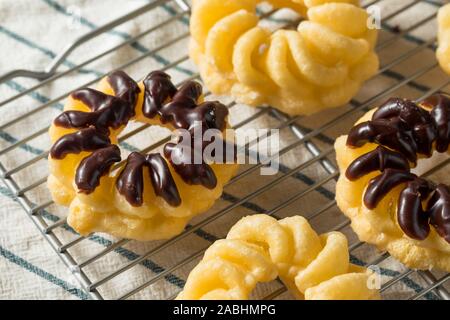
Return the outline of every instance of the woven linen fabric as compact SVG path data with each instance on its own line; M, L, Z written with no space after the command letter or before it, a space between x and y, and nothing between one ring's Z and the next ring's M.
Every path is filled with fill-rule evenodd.
M84 62L173 17L180 9L175 2L168 2L84 44L72 52L58 69L58 75L83 62L81 67L30 92L26 90L40 84L36 79L16 78L0 84L0 103L25 91L24 95L1 106L0 151L36 132L42 132L18 147L0 154L0 162L7 171L42 154L51 146L45 129L60 111L69 92L121 66L135 79L141 79L150 71L168 66L175 83L195 75L196 67L186 59L188 43L188 19L186 15L156 30L89 63ZM171 297L181 289L188 274L200 257L171 272L166 270L210 245L212 241L225 236L228 229L242 216L263 212L282 206L275 214L280 218L298 214L310 217L333 201L335 181L332 177L314 190L309 190L317 183L331 176L318 161L247 201L240 200L314 157L302 143L279 158L280 172L272 176L261 176L259 169L227 187L222 197L211 210L191 221L194 225L220 210L229 211L213 223L208 224L164 250L158 252L99 287L100 294L107 299L117 298L155 277L160 277L131 298L136 299L163 299ZM145 0L1 0L0 5L0 40L3 48L0 63L0 76L14 69L43 70L72 41L106 23L147 4ZM0 180L0 299L90 299L89 295L81 288L73 275L56 254L24 211L17 197L4 182ZM436 63L432 46L437 26L433 17L404 36L398 33L436 13L440 3L432 0L418 3L383 22L384 31L380 32L379 43L391 41L378 49L382 67L389 65L397 58L418 46L424 47L407 59L368 81L349 105L297 120L298 127L306 133L318 128L332 119L388 89L392 89L391 94L374 100L370 107L378 105L390 96L418 98L432 88L444 85L449 78L436 65L427 72L395 90L395 86L418 71ZM144 243L130 241L82 269L94 283L164 242L160 241ZM39 206L51 200L44 181L48 170L46 161L44 157L11 176L21 188L42 181L25 194L31 205ZM263 110L235 104L230 110L230 121L233 126L254 115L256 119L247 123L242 128L275 128L284 122L270 111L257 116ZM68 249L78 264L119 240L104 234L95 234ZM384 292L382 297L390 299L410 297L429 285L419 273L414 272ZM336 137L347 132L364 109L329 127L311 140L322 151L330 150ZM130 151L148 146L169 134L165 129L150 127L121 143L124 158ZM318 232L325 232L346 221L336 207L331 206L321 214L313 217L310 222ZM36 214L49 225L67 216L67 208L50 204ZM381 279L385 282L405 271L405 267L389 257L380 264ZM364 245L352 252L353 263L368 264L381 255L371 245ZM385 0L377 3L383 17L388 17L406 5L417 1L407 0ZM288 127L280 129L280 147L284 148L299 140ZM282 24L294 16L290 12L282 10L265 22L269 27ZM66 224L54 231L63 244L78 237ZM263 297L279 287L278 282L258 286L254 297ZM342 230L353 244L358 240L347 225ZM445 169L433 174L434 178L449 182ZM303 191L306 195L283 206L286 201ZM425 162L423 170L435 165L438 159ZM424 298L437 299L436 293L430 292ZM215 97L226 103L231 103L228 97ZM334 152L325 159L334 164ZM131 124L126 132L137 128L139 124ZM13 118L19 120L3 129ZM278 298L291 298L286 292ZM174 67L170 67L174 61L181 61ZM242 165L242 172L251 166Z

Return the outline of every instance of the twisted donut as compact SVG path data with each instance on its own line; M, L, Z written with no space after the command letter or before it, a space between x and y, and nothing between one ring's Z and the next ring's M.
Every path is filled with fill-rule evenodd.
M411 170L421 158L430 158L434 151L441 153L448 152L450 140L450 97L438 93L417 104L409 100L393 98L375 110L370 111L357 122L348 135L338 139L335 146L341 175L337 184L336 198L338 206L352 221L352 226L362 241L375 244L382 250L386 250L409 267L423 269L437 268L450 271L450 188L442 184L438 184L415 175Z
M211 207L222 192L223 186L234 174L237 169L237 164L209 164L202 158L203 163L195 164L180 151L186 143L180 139L174 143L165 144L163 153L144 154L133 151L122 164L117 137L130 121L134 120L153 125L161 125L171 129L187 129L190 133L200 125L201 130L211 129L226 130L228 109L218 102L202 102L202 88L197 82L189 81L178 89L171 83L169 75L158 71L150 73L142 83L137 83L122 71L116 71L101 80L97 90L86 88L75 91L69 98L62 114L55 119L49 131L53 145L50 152L48 185L55 203L71 207L67 223L82 235L98 231L129 239L148 240L169 238L181 232L189 219ZM209 144L203 143L201 153Z
M256 13L256 7L262 0L194 0L190 26L191 36L190 55L199 68L203 81L214 94L231 94L238 102L255 106L266 104L276 107L289 114L311 114L325 108L337 107L346 103L356 94L362 83L376 73L379 65L378 58L374 51L378 30L368 28L368 14L358 6L358 0L272 0L268 2L277 8L289 7L308 19L300 23L297 30L278 30L273 32L258 26L259 19Z
M438 14L438 47L436 52L437 58L441 66L446 73L450 74L450 4L446 4L439 9Z
M368 288L371 272L349 263L349 256L346 237L337 231L318 236L303 217L297 216L283 219L279 221L267 215L260 214L245 217L232 227L226 239L216 241L206 252L200 263L191 271L183 291L179 295L177 299L247 299L258 282L267 282L279 277L297 298L310 300L323 299L379 299L378 290Z

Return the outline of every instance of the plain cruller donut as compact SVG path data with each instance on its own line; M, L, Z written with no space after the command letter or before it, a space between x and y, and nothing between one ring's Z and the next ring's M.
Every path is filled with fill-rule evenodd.
M179 294L177 299L194 300L200 299L237 300L248 299L251 293L258 283L271 281L279 277L290 291L297 299L316 300L358 300L379 299L377 275L370 270L349 263L348 239L341 233L335 232L318 235L311 227L306 219L300 216L295 216L279 220L264 214L258 214L242 218L232 227L225 239L218 240L207 249L202 260L190 273L183 291Z
M336 198L338 206L351 220L351 225L361 240L375 245L382 250L386 250L393 256L411 268L426 269L437 268L450 272L450 189L448 185L431 181L413 174L412 170L422 158L431 158L434 152L447 153L449 149L450 137L450 98L443 94L436 94L418 103L409 100L396 98L390 99L380 107L365 114L351 130L347 136L340 137L335 144L337 159L341 174L336 187Z
M238 102L254 106L268 104L292 115L311 114L326 108L338 107L347 103L357 92L363 83L378 71L379 61L374 49L378 34L376 28L370 28L371 19L366 11L360 7L357 0L271 0L267 1L276 8L290 8L306 19L299 23L297 30L280 29L274 32L259 25L259 19L256 9L261 0L194 0L190 22L191 37L190 48L190 55L199 68L202 79L209 90L216 94L232 95Z
M139 84L122 71L116 71L104 78L98 85L97 89L83 88L72 93L64 107L64 112L55 119L49 131L53 144L49 157L50 174L48 178L48 185L55 203L71 207L67 223L83 236L93 232L104 232L120 237L141 240L148 240L169 238L181 232L192 217L209 209L222 193L223 187L235 173L238 167L235 163L208 163L206 158L200 163L194 163L182 152L183 140L166 143L161 153L144 154L139 152L133 152L122 162L118 141L118 136L131 120L154 125L159 125L172 129L184 129L190 132L200 125L202 130L213 129L224 131L227 127L228 109L222 104L215 101L203 102L202 86L194 81L187 82L178 89L172 84L168 75L160 71L152 72ZM208 143L202 143L202 148L208 147Z
M436 56L443 70L448 74L450 74L450 4L446 4L439 9L437 18L438 22L438 47L436 51Z

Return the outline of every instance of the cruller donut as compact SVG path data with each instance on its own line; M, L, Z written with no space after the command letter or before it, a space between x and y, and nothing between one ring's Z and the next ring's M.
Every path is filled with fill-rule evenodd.
M438 47L436 51L436 55L441 67L446 73L450 74L450 4L446 4L439 9L438 14Z
M305 218L298 216L286 218L279 221L263 213L243 218L231 228L226 239L218 240L207 249L202 260L190 273L183 291L179 295L177 299L195 300L200 299L216 299L233 300L248 299L251 292L259 282L267 282L273 280L278 276L296 298L310 300L357 300L380 299L375 273L369 270L349 263L348 241L342 233L335 232L319 235L313 230Z
M335 144L337 159L341 173L336 189L336 198L338 206L351 219L352 227L361 240L377 245L379 249L386 250L393 256L411 268L426 269L437 268L450 272L450 187L415 175L411 170L421 158L430 158L434 152L445 153L449 151L450 135L450 97L443 94L436 94L418 103L406 99L392 98L375 110L370 111L360 119L347 136L340 137Z
M280 29L274 32L260 26L256 8L262 0L194 0L190 24L191 35L190 56L198 66L204 83L213 93L231 95L239 102L254 106L267 104L293 115L314 113L326 108L338 107L345 104L356 94L363 82L375 74L379 66L379 61L374 49L377 37L377 30L368 27L370 19L366 11L358 6L358 0L266 0L276 8L291 8L305 18L298 26L297 30Z
M172 83L168 75L160 71L154 71L138 84L123 71L115 71L100 81L97 90L84 88L71 93L63 113L56 117L49 131L53 144L49 156L50 174L48 180L48 185L55 203L71 207L67 223L83 236L93 232L105 232L116 236L140 240L148 240L169 238L181 232L190 218L210 208L222 192L223 186L236 172L238 166L234 162L210 163L209 159L203 159L203 150L213 142L201 142L201 161L194 162L192 157L198 144L187 144L182 137L165 145L162 153L145 154L133 151L125 161L121 162L121 153L117 145L119 133L133 120L153 125L160 125L172 129L185 129L194 136L192 131L212 129L223 132L227 127L228 110L224 105L216 101L203 102L201 85L194 81L188 81L178 89ZM183 152L189 147L192 152Z

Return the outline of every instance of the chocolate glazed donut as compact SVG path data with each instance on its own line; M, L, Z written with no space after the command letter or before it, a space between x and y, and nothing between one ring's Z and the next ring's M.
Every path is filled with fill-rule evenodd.
M353 148L361 147L368 142L380 144L376 149L355 159L346 170L346 177L351 181L357 180L363 176L378 170L381 174L370 180L364 195L364 203L367 208L374 209L381 200L396 186L404 185L399 197L397 208L397 217L399 225L406 235L414 239L423 240L429 236L431 224L441 237L450 243L450 190L448 186L435 184L411 173L411 166L415 166L419 153L430 158L433 151L433 145L439 153L447 152L450 141L450 97L442 94L436 94L421 102L422 107L412 101L397 98L389 100L374 113L371 120L359 124L352 128L348 136L347 145Z
M74 111L65 111L53 121L56 126L79 130L74 133L65 135L56 141L50 152L51 158L62 159L69 154L77 154L87 151L92 153L82 160L76 171L75 182L80 192L88 194L93 192L99 184L102 176L108 173L112 165L121 160L119 147L111 144L109 137L111 129L117 129L127 124L136 114L135 109L140 89L137 83L121 70L110 74L107 79L116 96L108 95L93 89L83 88L72 93L72 98L81 101L90 108L90 112ZM169 123L176 129L187 129L192 133L196 126L201 124L203 129L216 129L223 131L226 127L227 108L219 102L205 102L197 105L197 101L203 92L200 83L192 81L187 82L179 90L171 83L170 76L158 70L149 74L144 81L145 90L142 111L147 118L160 117L162 123ZM116 181L116 188L133 207L141 206L143 202L143 168L148 168L152 185L156 195L161 197L174 208L182 203L177 187L167 164L160 154L141 154L134 151L128 158ZM211 189L216 187L217 179L211 167L206 163L194 164L185 156L175 152L182 142L167 144L164 149L164 156L187 184L199 184ZM204 149L211 143L202 143L202 155Z

